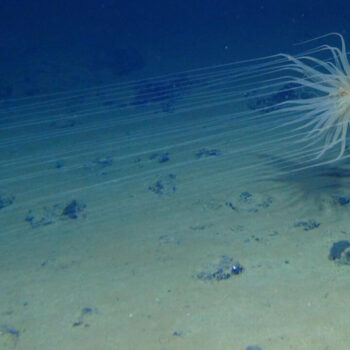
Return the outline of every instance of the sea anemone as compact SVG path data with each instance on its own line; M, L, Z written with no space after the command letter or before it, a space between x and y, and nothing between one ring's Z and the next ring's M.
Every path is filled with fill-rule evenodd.
M316 143L320 144L321 149L316 158L319 159L328 151L340 144L340 149L338 155L329 162L338 160L344 155L346 144L347 131L350 120L350 68L347 56L344 39L340 34L334 34L340 37L341 43L341 48L333 47L326 45L322 46L319 50L328 50L331 54L333 59L325 61L311 56L303 56L295 57L288 55L281 55L288 59L288 70L298 75L291 79L295 84L313 90L316 96L308 99L296 99L292 101L287 101L279 105L287 112L296 112L296 117L293 124L303 124L295 130L301 130L311 128L302 139L301 142L306 142L310 146Z

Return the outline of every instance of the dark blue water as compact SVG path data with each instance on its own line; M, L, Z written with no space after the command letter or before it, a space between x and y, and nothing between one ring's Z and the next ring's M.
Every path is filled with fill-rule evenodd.
M147 71L147 67L157 65L159 73L233 61L281 52L290 51L293 43L327 33L337 31L346 37L349 31L350 10L347 1L331 1L327 0L313 1L292 0L280 1L245 0L233 1L226 0L152 1L138 0L129 2L125 1L10 1L2 0L0 9L1 67L2 78L0 89L2 97L7 97L73 88L89 84L102 84L108 80L113 81L143 72L146 75L154 75L158 72L152 68L152 73ZM83 72L78 72L67 81L65 75L73 62L95 74L93 79L87 80ZM38 82L46 65L46 75L52 75L44 84ZM111 75L107 78L100 73L104 69L110 70ZM20 82L26 86L20 89L13 85ZM172 65L178 56L181 62L176 66ZM22 72L16 75L13 71Z

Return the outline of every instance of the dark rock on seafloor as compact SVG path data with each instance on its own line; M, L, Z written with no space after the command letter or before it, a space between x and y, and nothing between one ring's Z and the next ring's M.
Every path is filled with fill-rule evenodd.
M199 279L206 281L213 281L211 280L219 281L226 280L232 277L232 276L241 274L244 270L243 266L236 260L228 256L222 256L220 260L216 262L210 264L202 271L195 276Z
M343 265L350 265L350 242L346 240L343 240L333 243L332 247L331 247L329 255L329 259Z

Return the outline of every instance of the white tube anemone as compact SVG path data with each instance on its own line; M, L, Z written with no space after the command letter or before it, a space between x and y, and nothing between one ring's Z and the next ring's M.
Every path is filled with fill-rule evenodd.
M291 79L294 83L312 90L315 94L315 97L307 99L298 99L291 101L286 101L281 108L291 112L297 112L299 116L292 123L304 123L295 130L309 129L307 133L298 142L305 142L307 147L318 143L321 148L315 159L320 158L335 147L340 146L337 156L328 161L336 161L343 157L346 147L347 132L350 121L350 66L348 61L344 39L341 35L337 34L340 38L341 42L341 48L324 45L321 50L327 50L331 53L332 61L326 61L310 56L301 56L297 58L289 55L281 55L287 58L290 63L286 69L297 75Z

